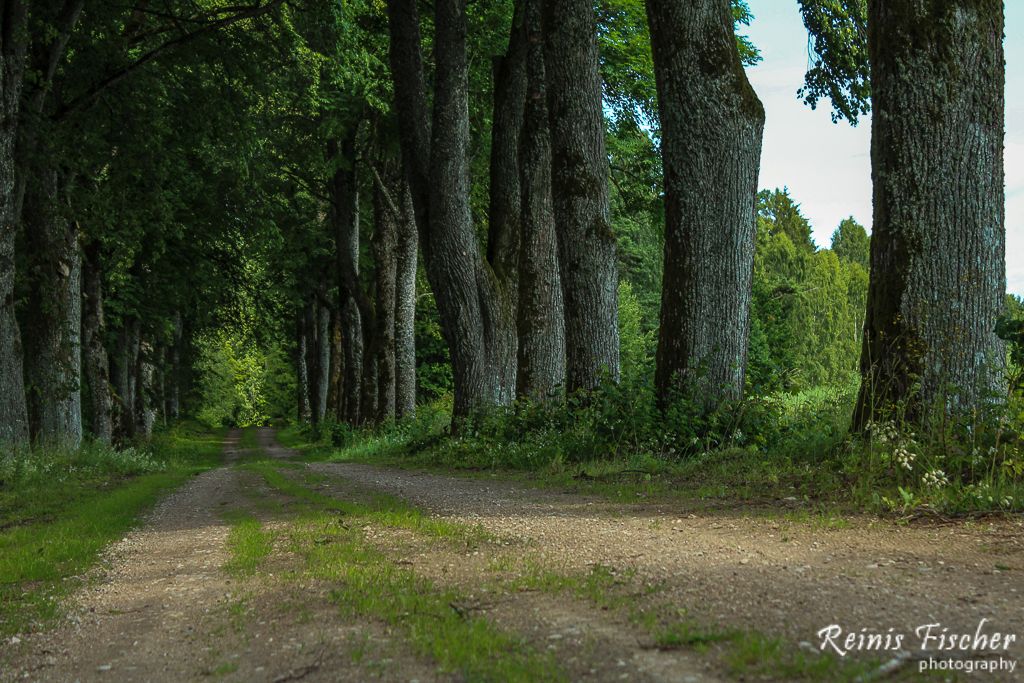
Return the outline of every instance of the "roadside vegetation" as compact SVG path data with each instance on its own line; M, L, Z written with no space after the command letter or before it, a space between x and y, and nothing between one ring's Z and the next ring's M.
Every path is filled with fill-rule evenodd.
M59 600L79 584L104 547L120 538L159 497L172 490L193 475L220 464L223 431L213 432L185 423L158 433L149 444L118 449L92 442L78 449L43 448L10 451L0 454L0 637L33 629L58 614Z
M669 420L657 409L653 387L641 380L603 387L585 403L519 403L511 409L478 414L470 427L453 436L450 427L450 399L445 397L420 408L415 419L360 429L327 420L317 426L290 426L280 432L284 444L308 449L309 457L456 470L520 472L541 483L628 499L673 496L715 501L771 504L791 500L818 507L889 514L903 517L968 515L1024 511L1024 457L1019 440L1024 399L1018 390L1008 406L994 414L946 424L924 437L898 421L874 425L862 435L851 435L850 425L859 384L852 376L848 382L791 392L775 392L728 405L704 421L693 418L684 402L673 406Z

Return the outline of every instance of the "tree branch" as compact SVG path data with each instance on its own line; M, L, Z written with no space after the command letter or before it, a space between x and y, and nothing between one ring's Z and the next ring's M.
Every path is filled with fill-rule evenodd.
M60 121L72 114L86 109L93 104L105 90L119 83L165 53L183 45L202 35L220 30L246 19L262 16L281 4L284 0L269 0L266 4L254 6L230 16L210 23L197 30L185 33L152 49L130 64L103 79L84 93L59 109L53 117L54 121Z

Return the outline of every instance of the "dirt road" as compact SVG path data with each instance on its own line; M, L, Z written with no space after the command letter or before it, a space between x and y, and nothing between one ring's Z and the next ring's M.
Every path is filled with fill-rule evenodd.
M295 454L277 445L271 429L256 434L262 454L241 450L237 431L225 443L226 465L197 477L161 503L139 528L111 549L90 585L73 597L67 617L53 631L27 636L14 646L14 666L0 674L2 680L81 681L475 680L477 675L444 663L458 644L425 637L405 626L409 615L339 597L339 585L358 581L344 566L331 575L313 565L322 547L342 546L332 535L303 536L304 519L332 501L374 501L372 515L344 510L336 530L367 545L358 562L378 562L369 574L420 581L470 624L508 635L543 666L544 676L566 680L692 681L834 679L854 673L819 662L820 630L834 624L845 633L865 629L907 636L901 647L875 654L880 663L891 662L896 678L914 677L922 659L916 628L932 623L934 635L983 631L1024 636L1024 525L1018 520L904 527L870 518L836 519L783 511L708 513L667 505L625 505L529 487L497 479L470 479L344 463L286 463ZM272 541L251 572L231 570L245 548L233 533L243 519ZM406 510L399 517L376 497L383 492L425 511L425 522ZM1024 648L1019 642L982 660L1018 660ZM452 541L453 529L473 530L473 542ZM855 675L889 675L874 662ZM271 459L263 469L238 465L260 458ZM1014 680L1022 675L1005 671L987 680ZM957 661L978 658L975 653L952 652Z

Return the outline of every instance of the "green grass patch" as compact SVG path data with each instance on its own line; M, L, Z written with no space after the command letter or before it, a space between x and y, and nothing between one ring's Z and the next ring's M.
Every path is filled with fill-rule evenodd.
M331 599L348 616L378 619L402 632L408 645L419 655L431 658L445 671L473 681L559 681L567 679L551 655L536 653L524 640L499 629L484 618L476 617L457 607L463 599L456 592L442 589L411 571L398 566L364 540L359 530L342 526L335 515L321 511L307 514L297 522L292 533L293 549L306 560L306 574L332 584Z
M227 542L230 558L224 568L235 576L251 576L260 568L273 549L273 534L263 528L261 522L252 516L243 516L236 519L232 525Z
M59 599L77 584L65 578L80 576L93 564L102 548L123 536L135 523L139 515L161 497L197 473L220 463L221 436L201 431L187 425L158 434L149 447L118 450L93 444L76 451L40 450L6 454L0 464L0 636L25 631L58 615Z
M847 682L851 683L872 680L872 675L882 663L874 659L839 658L833 655L795 648L779 639L755 633L746 632L737 634L731 638L723 659L729 673L738 679L752 680L804 681ZM916 668L912 673L917 676Z
M287 495L305 502L314 509L329 510L342 515L362 519L385 527L405 529L432 537L470 546L494 540L481 526L470 526L431 517L396 497L377 492L368 493L366 502L345 500L313 491L283 474L281 463L263 461L244 465L248 469L261 475L269 486Z

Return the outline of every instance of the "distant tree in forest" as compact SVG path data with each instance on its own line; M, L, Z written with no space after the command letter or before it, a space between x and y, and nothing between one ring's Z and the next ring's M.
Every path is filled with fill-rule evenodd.
M870 239L865 228L851 217L842 221L832 236L831 250L842 260L860 265L866 271L870 268Z

